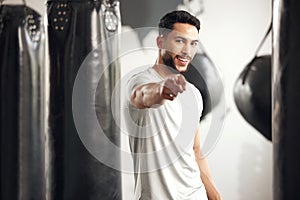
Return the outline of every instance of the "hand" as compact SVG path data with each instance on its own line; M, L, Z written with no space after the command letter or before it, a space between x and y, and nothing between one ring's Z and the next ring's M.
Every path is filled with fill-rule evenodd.
M161 84L160 94L163 99L171 100L171 101L175 99L177 97L178 93L181 93L186 90L186 80L183 75L179 74L175 74L177 75L171 75L166 78Z

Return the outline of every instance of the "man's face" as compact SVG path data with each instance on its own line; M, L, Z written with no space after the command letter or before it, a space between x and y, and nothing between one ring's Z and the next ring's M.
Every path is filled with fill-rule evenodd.
M161 43L159 44L161 49L161 56L164 64L175 69L181 73L186 72L188 65L194 56L196 52L198 43L198 32L196 27L192 25L184 23L174 23L173 30L166 35L161 37Z

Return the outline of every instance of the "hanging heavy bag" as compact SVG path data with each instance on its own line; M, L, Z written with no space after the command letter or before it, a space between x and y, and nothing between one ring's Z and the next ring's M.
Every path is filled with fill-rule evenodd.
M50 94L49 126L50 156L49 167L50 173L49 182L49 187L51 191L51 199L59 200L66 199L78 200L87 199L93 200L100 199L116 200L121 198L121 176L120 172L107 166L95 158L84 145L80 138L75 125L72 108L73 99L72 101L73 88L75 80L81 65L91 51L113 34L117 34L118 30L113 26L104 23L116 20L119 24L120 18L118 1L86 0L55 0L47 2L48 35L49 51ZM85 84L84 91L90 91L94 87L94 83L99 83L99 87L93 101L88 105L93 107L99 119L99 124L104 128L104 132L111 141L117 144L119 143L119 130L115 123L111 111L111 98L114 87L119 78L119 72L120 68L117 64L111 65L101 80L93 70L96 71L105 66L111 55L109 50L114 49L111 43L108 43L105 49L101 49L101 54L96 55L90 63L91 71L84 74ZM86 118L82 120L90 121L91 115L84 110L81 114ZM117 157L109 152L100 152L113 159ZM91 124L90 131L97 130L97 124ZM109 16L114 16L115 18L108 19ZM119 103L115 101L115 106ZM82 134L88 135L88 132ZM97 144L101 147L101 143Z
M272 24L271 24L265 36L259 46L257 50L253 59L249 62L245 68L241 73L236 81L234 85L234 97L235 103L239 111L246 121L254 127L258 131L267 139L271 141L272 140L271 123L271 55L257 56L258 52L272 28Z
M1 188L0 199L14 200L18 199L29 200L40 200L45 199L45 170L44 126L43 122L44 110L44 93L43 89L44 73L44 32L41 17L37 12L27 6L23 0L24 5L10 5L4 4L0 5L0 96L0 109L1 117L0 128L1 178Z
M300 109L299 105L300 99L300 59L299 55L300 49L300 28L298 21L300 14L300 1L294 1L280 0L273 2L273 33L272 48L273 52L272 67L272 134L273 138L272 143L272 156L273 166L272 170L273 176L273 182L272 186L273 190L273 200L292 200L299 199L300 195L300 172L299 174L300 164L299 154L300 148L300 133L299 135Z
M189 64L188 69L184 74L185 78L191 83L195 85L195 86L200 92L202 96L203 100L203 110L201 120L204 119L207 114L212 111L212 109L216 107L220 101L222 97L224 89L221 78L216 67L209 57L205 52L203 46L199 42L199 50L194 57L191 63Z

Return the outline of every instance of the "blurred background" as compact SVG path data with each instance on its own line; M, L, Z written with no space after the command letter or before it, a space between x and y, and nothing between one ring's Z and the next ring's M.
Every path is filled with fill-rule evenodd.
M120 0L121 11L122 31L129 31L143 26L139 22L134 22L134 18L140 18L145 24L144 26L156 26L162 13L176 9L184 9L195 13L201 22L200 40L204 47L206 52L219 70L223 83L225 91L226 113L225 120L216 144L207 155L213 178L222 195L224 200L272 200L272 144L244 119L239 112L234 102L233 93L234 85L238 77L241 72L252 58L268 27L272 17L272 0L254 0L250 1L242 0L223 0L175 1L171 0L165 1L142 1L138 4L131 0ZM149 51L132 53L125 55L121 55L121 76L123 77L135 68L154 63L157 53L154 49ZM133 179L132 174L123 172L122 177L122 191L123 199L131 199L133 183ZM43 16L45 12L45 1L41 0L27 0L27 5L33 8ZM150 42L154 37L155 33L143 34L145 35L133 37L130 43L135 42L142 47L146 43ZM271 53L271 38L269 35L259 54L263 55ZM209 127L209 120L203 122L203 138ZM126 138L122 137L122 144L126 146ZM10 3L17 3L22 1L9 0ZM122 41L121 47L127 44L126 41ZM156 21L156 25L152 23Z

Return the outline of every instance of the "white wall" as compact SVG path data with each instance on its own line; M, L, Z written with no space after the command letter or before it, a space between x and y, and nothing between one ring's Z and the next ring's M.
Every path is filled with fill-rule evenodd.
M224 79L226 98L229 111L225 123L221 138L213 151L208 157L214 179L225 200L250 200L254 199L267 200L272 200L272 145L247 123L239 113L236 108L233 100L233 86L236 79L243 68L252 57L258 45L262 39L268 27L272 13L272 0L254 0L250 1L246 0L204 0L205 12L200 18L202 22L202 29L200 34L200 38L204 45L208 53L217 66L221 69ZM271 37L269 37L260 54L267 53L271 53Z
M271 0L204 0L205 13L199 16L202 26L200 33L200 38L207 52L214 62L221 70L224 79L227 106L229 110L221 136L213 151L207 156L210 164L213 177L222 195L224 200L272 200L272 144L265 139L243 119L237 110L233 101L233 85L237 77L247 63L252 57L268 26L271 16ZM133 62L138 66L145 64L152 64L155 60L155 53L151 51L147 53L148 55L148 60L135 60L139 57L132 55L123 56L123 63L126 62L127 67L122 68L123 76L135 66L129 64ZM123 190L124 199L128 200L132 191L132 180L127 174L123 180ZM41 0L27 0L27 4L35 9L43 15L45 12L45 1ZM270 36L262 52L271 52ZM8 0L5 2L21 2L18 0Z

